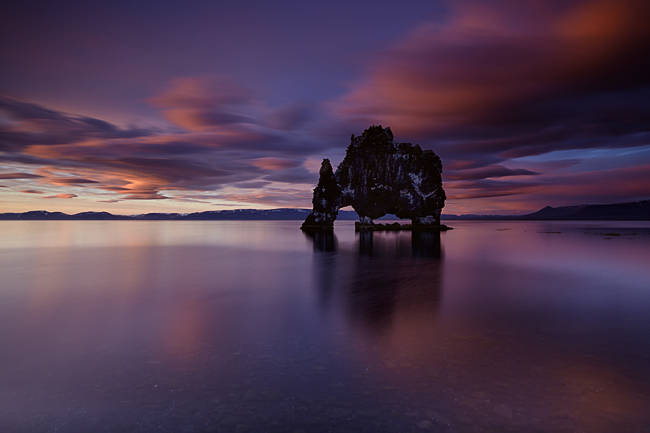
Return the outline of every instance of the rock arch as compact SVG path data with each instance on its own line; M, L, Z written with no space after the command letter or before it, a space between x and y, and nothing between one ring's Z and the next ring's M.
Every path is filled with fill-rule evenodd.
M313 209L302 225L303 230L331 228L340 208L351 205L359 216L362 223L372 224L373 220L387 214L393 214L402 219L411 219L414 225L427 225L440 224L440 215L446 198L442 183L442 164L440 159L432 150L422 150L419 145L407 143L395 143L391 129L378 126L371 126L359 137L352 136L344 158L334 174L330 160L324 158L320 170L320 177L313 196Z

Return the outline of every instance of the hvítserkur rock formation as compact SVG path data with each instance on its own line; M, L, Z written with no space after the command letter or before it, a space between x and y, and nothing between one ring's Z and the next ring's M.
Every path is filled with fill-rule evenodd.
M412 228L421 227L440 227L440 216L446 198L441 179L442 165L440 158L431 150L422 150L419 145L407 143L395 143L390 129L379 126L371 126L358 137L352 135L351 142L347 149L345 157L334 173L329 160L323 159L318 184L314 190L313 201L313 209L302 225L302 230L326 229L333 228L333 223L340 208L351 205L360 217L361 225L371 226L375 219L387 214L395 214L399 219L412 219Z

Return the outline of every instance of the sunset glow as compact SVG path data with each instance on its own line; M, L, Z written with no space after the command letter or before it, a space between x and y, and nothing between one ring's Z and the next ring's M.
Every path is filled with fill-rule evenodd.
M358 134L373 123L391 127L397 141L412 142L436 151L442 159L448 213L521 213L547 206L630 201L650 198L650 64L647 49L650 39L648 2L637 0L609 1L485 2L417 2L406 8L393 4L360 3L285 5L200 2L191 4L110 2L100 7L82 2L7 5L2 20L0 87L0 212L42 209L62 212L107 211L114 213L179 212L240 208L311 207L311 191L318 178L319 160L328 156L334 165L340 162L351 134Z

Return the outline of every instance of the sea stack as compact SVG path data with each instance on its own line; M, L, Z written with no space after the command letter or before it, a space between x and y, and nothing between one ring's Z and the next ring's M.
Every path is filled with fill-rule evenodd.
M308 216L303 224L303 228L311 227L316 228L333 228L333 223L337 215L340 208L341 191L338 185L329 159L323 159L319 173L319 182L313 192L313 197L312 201L313 207L312 211Z
M394 142L392 131L381 126L371 126L360 136L352 136L345 157L334 174L329 159L323 160L318 184L314 190L313 202L313 210L302 225L303 230L331 229L340 208L351 205L361 218L357 226L372 229L373 220L387 214L393 214L402 219L409 219L413 222L409 228L431 228L440 227L440 216L446 198L442 183L442 164L440 159L432 150L423 150L416 144Z

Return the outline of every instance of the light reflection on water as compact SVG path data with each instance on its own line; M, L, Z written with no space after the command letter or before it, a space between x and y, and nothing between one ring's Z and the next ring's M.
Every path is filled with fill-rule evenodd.
M299 222L109 222L0 222L0 272L0 360L0 431L374 431L643 431L650 422L650 272L650 224L638 222L453 222L455 230L440 234L383 233L355 234L351 221L337 223L336 234L307 236L298 230Z

